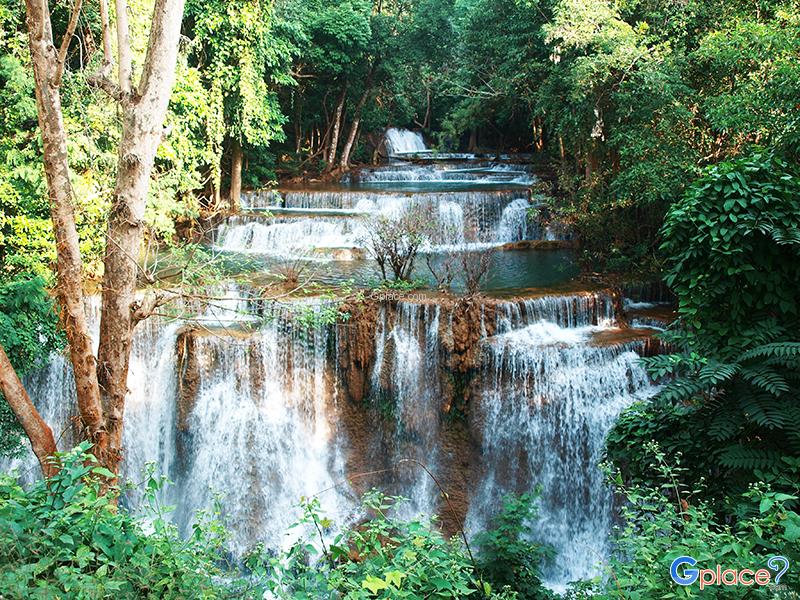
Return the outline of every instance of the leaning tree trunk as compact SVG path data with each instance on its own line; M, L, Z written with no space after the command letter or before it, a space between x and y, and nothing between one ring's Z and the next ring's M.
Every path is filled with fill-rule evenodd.
M232 156L231 177L230 200L230 211L238 212L241 198L242 182L242 175L243 153L241 145L239 141L234 139L232 143Z
M55 474L57 469L51 459L57 450L54 437L51 429L43 419L29 398L28 394L13 367L2 345L0 345L0 390L5 398L30 441L32 449L39 462L45 477L49 477Z
M338 149L340 131L344 114L344 109L347 93L348 85L346 81L342 88L340 96L334 115L330 142L327 154L327 165L326 170L331 171L335 163Z
M347 140L343 149L340 166L344 170L349 169L350 156L357 137L360 125L362 111L368 97L371 92L373 75L375 67L374 65L370 67L369 74L366 81L365 88L355 108L354 117Z
M95 444L103 441L104 433L100 393L96 372L96 365L85 312L82 284L82 263L73 205L73 192L70 180L67 152L67 136L63 120L60 93L57 81L63 68L54 45L48 2L39 0L26 0L27 19L29 42L35 81L38 121L43 143L43 156L49 202L57 253L57 293L62 321L67 338L74 375L77 399L84 436ZM10 403L15 400L6 396Z
M184 0L156 0L147 57L138 90L123 102L123 128L118 157L118 174L108 226L102 297L102 311L98 360L98 380L101 386L107 438L101 450L100 461L115 474L122 456L122 441L123 421L134 321L133 317L139 255L144 233L144 218L150 184L151 173L157 149L162 139L164 122L171 93L174 84Z

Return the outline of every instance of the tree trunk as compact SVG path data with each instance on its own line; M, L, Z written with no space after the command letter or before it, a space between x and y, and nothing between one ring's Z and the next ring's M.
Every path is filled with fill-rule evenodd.
M354 117L347 140L343 149L342 156L340 163L340 167L345 171L349 168L350 157L358 132L360 125L362 111L368 97L371 92L372 86L372 80L375 67L376 66L372 65L367 78L364 91L359 100L355 108Z
M344 115L344 109L347 93L348 85L346 81L342 88L339 100L334 114L333 127L329 147L326 158L327 164L326 170L331 171L335 163L338 150L339 137Z
M77 401L81 417L84 436L93 443L101 443L104 433L100 392L96 372L96 365L85 312L82 284L82 263L72 201L73 195L70 179L67 152L67 134L64 126L59 88L53 85L58 63L54 45L48 3L40 0L26 0L29 41L34 73L39 124L43 145L43 158L48 190L48 196L57 252L57 293L63 324L68 342L76 387Z
M57 450L55 440L51 429L43 419L31 401L23 385L10 362L2 345L0 345L0 390L11 408L22 427L41 466L43 474L47 477L52 476L58 471L52 459Z
M125 0L117 0L119 71L119 85L108 80L106 68L90 80L121 102L123 125L118 158L118 171L107 233L98 360L94 358L86 320L82 287L82 264L74 215L67 152L67 140L58 85L62 63L54 45L48 0L26 0L27 21L36 92L38 115L43 144L43 157L57 253L57 290L76 383L78 405L83 427L82 436L93 443L93 450L103 465L116 473L121 459L122 425L134 320L134 298L139 253L143 235L143 222L152 169L174 81L184 0L156 0L141 81L137 89L132 88ZM3 386L8 389L9 402L13 403L39 458L53 450L52 433L32 406L24 391L8 373L10 366L5 356ZM111 63L106 4L101 1L105 67ZM46 475L49 467L42 465Z
M477 148L477 128L474 127L470 129L470 136L468 144L468 152L472 153L476 152Z
M119 150L117 179L108 227L102 297L102 312L98 358L98 380L101 387L107 437L100 451L101 463L116 474L122 455L122 440L123 420L133 329L133 308L137 278L138 260L144 232L144 217L155 155L162 138L164 121L172 89L174 84L184 0L156 0L150 34L147 57L138 91L123 103L123 130Z
M233 213L238 212L241 198L242 180L242 172L243 154L241 145L239 141L234 139L232 143L232 157L231 178L230 201L230 209Z
M533 129L534 147L536 152L542 152L544 149L544 128L543 119L540 117L535 117L533 121Z

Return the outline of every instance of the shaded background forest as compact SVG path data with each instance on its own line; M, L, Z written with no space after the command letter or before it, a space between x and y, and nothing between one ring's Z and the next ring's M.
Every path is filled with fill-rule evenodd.
M176 224L186 226L202 212L227 207L233 174L242 173L243 186L262 186L278 178L312 174L374 161L381 151L382 131L389 126L416 128L439 150L530 151L558 184L558 210L573 221L582 241L584 263L593 270L657 272L656 235L667 207L707 165L748 153L753 146L785 149L795 158L798 139L798 12L792 2L527 1L449 0L325 2L276 1L188 2L177 84L171 102L166 139L159 152L148 215L152 236L166 242L176 241ZM0 95L0 206L0 252L5 278L24 273L46 274L55 253L47 241L48 220L42 175L36 159L36 114L21 6L6 0L0 6ZM119 122L112 103L85 82L89 66L98 62L99 22L90 5L83 14L70 54L64 94L76 174L83 244L90 270L97 268L97 252L114 170L113 141L119 138ZM134 48L143 49L147 1L131 3ZM60 4L55 7L54 27L66 27L67 9ZM234 197L240 184L233 176Z

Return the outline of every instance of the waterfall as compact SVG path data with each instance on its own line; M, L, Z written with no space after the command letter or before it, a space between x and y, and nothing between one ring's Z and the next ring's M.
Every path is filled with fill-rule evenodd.
M344 479L344 468L339 453L339 436L334 429L332 384L326 363L327 335L325 328L305 328L294 324L291 310L275 313L256 333L241 338L199 334L193 336L193 359L197 364L197 390L187 413L181 436L182 466L177 488L180 498L177 520L183 531L189 534L194 511L211 506L214 492L223 492L229 498L223 502L225 516L233 535L233 549L240 553L259 540L272 548L285 545L287 528L300 516L296 505L300 499L327 490L321 501L328 514L342 522L354 503L335 483Z
M435 473L437 468L443 398L439 359L440 307L436 305L399 302L391 323L386 308L382 306L376 345L376 361L372 376L372 393L381 396L384 402L389 402L393 417L394 435L391 442L391 464L395 465L404 459L418 460ZM431 478L415 464L408 464L398 472L399 492L410 501L401 507L401 517L410 517L417 515L433 516L436 512L438 493Z
M526 170L521 168L514 168L508 165L489 163L477 167L469 163L457 163L416 166L404 165L371 169L363 169L353 174L348 175L348 181L356 181L363 184L383 184L415 182L437 183L460 182L472 185L495 185L499 184L530 185L536 181L535 177Z
M174 476L173 452L175 429L175 405L173 401L176 383L175 342L179 325L152 318L139 325L134 336L129 367L128 385L129 391L125 404L123 442L125 450L122 471L123 477L140 482L147 462L155 462L160 475ZM44 419L53 429L59 450L64 451L71 449L77 441L72 421L77 414L75 384L71 364L62 354L53 354L44 368L26 378L25 383L34 403ZM29 482L39 477L38 463L30 452L23 457L2 465L3 470L16 467L20 470L23 481ZM95 353L98 339L100 311L99 297L94 296L86 299L89 330L95 341Z
M357 218L264 218L248 216L235 216L229 218L219 229L217 235L217 247L225 251L286 256L304 256L316 249L328 249L358 246L364 235L363 227Z
M75 436L71 422L77 411L73 398L75 397L75 385L70 361L60 353L52 353L46 365L24 377L23 383L31 398L44 420L51 426L59 451L66 451L74 446ZM0 458L0 471L5 472L16 470L22 484L29 484L40 478L41 474L39 463L31 450L28 440L23 436L24 453L14 458Z
M428 150L420 133L402 129L392 128L388 128L385 134L387 149L390 156L397 155L420 153Z
M481 425L483 477L470 505L468 521L471 531L479 531L497 508L499 498L508 493L520 493L542 486L539 518L531 535L556 549L556 560L545 568L545 580L552 588L561 589L567 582L598 575L598 564L608 556L608 537L613 511L613 497L597 464L601 460L605 436L622 410L638 399L648 398L655 391L639 361L637 342L607 346L591 344L592 335L611 326L610 299L593 295L579 297L525 301L521 304L509 304L504 311L498 311L498 334L484 342L483 388L480 393L477 420Z
M409 210L421 210L432 215L434 244L430 250L461 247L467 242L495 245L527 239L532 231L528 226L528 201L517 193L508 191L471 191L448 193L416 193L412 194L365 192L328 191L324 192L285 192L283 197L284 209L303 210L303 214L276 217L253 214L231 216L216 230L216 247L224 251L293 257L304 256L315 250L362 247L366 235L365 222L377 218L397 219ZM323 214L329 210L350 211L334 215Z
M507 206L502 212L495 237L498 241L505 242L511 242L528 239L528 210L530 206L526 199L516 199Z
M616 321L614 298L606 292L567 295L547 296L503 303L496 311L496 333L505 333L544 321L550 322L564 328L575 328L593 325L604 327L612 327Z

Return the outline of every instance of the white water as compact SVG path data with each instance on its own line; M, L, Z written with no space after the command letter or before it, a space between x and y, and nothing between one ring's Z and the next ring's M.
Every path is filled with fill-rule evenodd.
M239 339L209 335L196 338L195 355L202 368L199 387L183 436L186 453L179 478L180 508L176 519L188 534L194 511L211 505L214 491L223 491L228 497L223 502L225 516L232 525L234 550L241 552L260 540L272 547L286 545L288 527L299 518L298 500L328 490L321 498L328 515L340 522L345 521L353 503L347 494L348 485L335 486L338 480L344 480L344 470L338 450L340 441L331 422L333 397L326 369L326 330L317 328L306 331L294 325L288 313L278 313L254 334Z
M392 128L388 128L385 134L387 149L390 156L409 154L424 152L428 150L420 133L402 129Z
M535 177L524 169L502 164L490 163L484 166L476 167L463 167L458 164L443 164L419 166L404 165L387 168L365 169L348 176L348 180L355 180L363 184L382 184L405 183L422 182L430 184L444 184L459 182L472 186L505 184L522 185L530 185L537 181Z
M363 248L367 235L367 221L380 218L398 219L410 210L422 210L431 215L433 228L432 243L426 250L467 248L476 244L490 247L528 239L540 232L528 216L529 202L514 192L470 192L408 194L360 192L289 192L284 195L286 207L304 210L305 214L273 217L247 214L230 217L217 229L216 246L225 251L291 257L307 255L315 250L328 250L340 248ZM330 210L342 211L339 215L324 214Z
M556 560L545 568L545 580L552 588L561 589L570 581L596 576L609 552L608 539L613 511L613 498L597 465L601 459L605 436L622 410L638 399L647 398L655 392L635 351L639 342L604 347L591 345L591 335L614 324L610 297L587 295L570 298L545 298L507 306L507 310L498 312L497 335L485 341L484 384L479 405L484 473L469 510L468 524L473 533L485 527L503 494L526 492L542 486L539 518L530 536L556 549Z
M394 465L405 459L417 460L433 471L437 470L443 399L439 360L440 356L439 340L440 306L400 302L392 322L385 307L381 308L378 334L376 338L376 360L372 375L372 395L391 403L394 423L390 463ZM402 505L400 516L408 518L418 515L429 517L437 513L438 495L433 480L415 464L408 464L399 471L398 476L401 494L410 501Z

